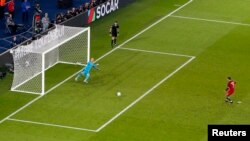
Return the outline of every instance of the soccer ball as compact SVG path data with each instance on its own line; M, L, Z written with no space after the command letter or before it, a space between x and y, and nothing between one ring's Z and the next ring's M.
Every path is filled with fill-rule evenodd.
M117 92L117 96L121 96L121 92Z

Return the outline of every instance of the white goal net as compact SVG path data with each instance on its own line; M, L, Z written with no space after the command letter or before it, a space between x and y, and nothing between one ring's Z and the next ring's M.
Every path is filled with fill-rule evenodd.
M13 91L29 93L38 94L43 95L50 89L46 88L45 74L48 69L54 66L59 63L69 64L76 65L82 65L86 64L89 60L90 56L90 28L67 27L69 26L56 25L56 28L51 31L49 31L47 35L43 36L27 45L24 45L12 50L13 57L14 63L14 76L11 90Z

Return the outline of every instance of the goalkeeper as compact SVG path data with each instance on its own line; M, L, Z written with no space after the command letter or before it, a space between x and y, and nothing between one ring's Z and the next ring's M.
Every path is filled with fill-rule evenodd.
M97 70L99 70L97 67L98 64L95 64L94 62L94 58L91 58L91 59L83 69L77 76L75 79L75 81L79 81L78 80L81 76L85 76L85 78L83 82L88 83L88 79L90 78L90 72L92 68L92 67Z

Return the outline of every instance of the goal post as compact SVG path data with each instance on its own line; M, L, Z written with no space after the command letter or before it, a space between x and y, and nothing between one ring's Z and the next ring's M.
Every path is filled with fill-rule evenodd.
M23 45L11 51L13 56L14 64L14 75L11 90L12 91L43 95L50 90L46 86L46 71L56 65L60 63L74 65L85 65L89 61L90 57L90 28L69 27L69 26L56 25L56 28L48 32L48 34L34 41L27 45Z

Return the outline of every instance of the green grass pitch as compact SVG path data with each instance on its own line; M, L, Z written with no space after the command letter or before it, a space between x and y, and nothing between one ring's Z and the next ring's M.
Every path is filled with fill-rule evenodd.
M29 94L10 92L12 76L8 75L6 79L0 81L0 141L137 141L207 141L207 124L250 124L249 104L250 98L250 67L249 63L250 57L250 20L249 11L250 1L246 0L162 0L136 0L133 4L124 7L91 25L91 56L97 59L110 51L110 38L108 34L109 27L113 21L118 20L121 28L118 44L128 41L127 43L98 61L101 71L92 70L89 84L83 84L83 78L76 83L72 75L82 68L78 66L59 64L50 69L46 73L46 90L71 76L70 79L43 97ZM224 92L227 76L230 76L237 81L236 94L231 98L236 102L233 104L224 103ZM21 107L35 100L36 101L11 116L10 115ZM150 26L166 15L168 16L152 27ZM122 93L121 97L115 96L118 91ZM141 31L140 35L128 40ZM243 103L237 104L237 100Z

